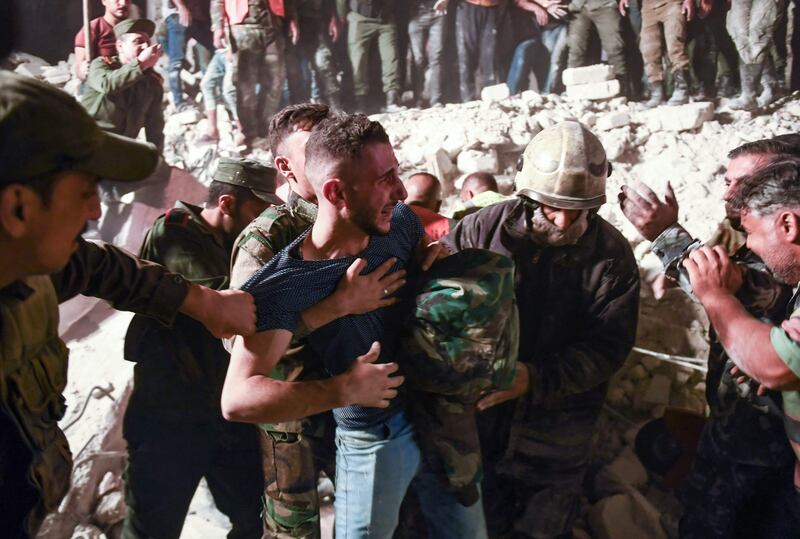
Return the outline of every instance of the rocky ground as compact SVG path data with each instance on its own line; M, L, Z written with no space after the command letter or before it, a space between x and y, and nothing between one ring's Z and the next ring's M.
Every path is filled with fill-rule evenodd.
M546 96L530 91L510 98L503 86L487 89L480 101L431 109L377 115L391 137L404 175L416 170L429 170L444 182L446 198L443 213L454 207L459 180L472 171L485 170L496 174L504 191L511 192L517 162L525 146L538 131L564 119L579 119L601 138L614 168L607 189L609 200L600 214L622 230L634 249L644 283L636 350L612 380L607 406L598 426L591 474L575 536L605 539L673 537L680 507L672 493L646 472L631 449L639 425L663 414L667 406L705 413L703 366L652 353L703 359L707 352L707 321L701 309L677 289L656 300L649 286L661 270L647 243L622 216L615 198L621 185L643 182L662 194L666 180L672 183L681 209L680 220L692 234L704 240L714 236L724 215L720 201L726 153L741 143L799 130L800 124L800 95L786 96L767 109L756 113L727 111L725 104L697 103L648 111L617 96L602 66L593 73L578 74L572 85L588 85L567 92L574 97ZM116 537L125 509L120 490L125 451L119 421L130 386L132 367L121 358L122 342L130 315L112 312L105 304L80 298L62 306L62 329L72 349L67 400L70 408L64 422L76 462L73 490L42 537ZM173 168L171 177L188 172L204 184L218 156L233 153L229 124L222 124L223 140L220 145L198 144L194 141L205 128L201 113L191 111L167 116L165 159ZM223 537L228 523L214 508L207 489L199 489L182 537ZM74 91L66 65L49 66L27 56L9 67ZM134 203L129 228L115 240L133 250L158 207L143 211ZM269 152L255 149L252 156L269 162ZM197 184L174 193L199 193Z

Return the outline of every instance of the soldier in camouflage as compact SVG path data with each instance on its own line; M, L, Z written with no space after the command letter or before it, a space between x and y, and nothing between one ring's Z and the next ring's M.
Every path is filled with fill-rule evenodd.
M318 538L320 534L317 482L322 470L334 481L335 451L333 444L333 424L330 412L301 420L258 425L265 479L263 521L265 538L285 539ZM327 105L306 104L288 106L277 113L270 123L269 140L276 167L289 183L290 189L287 204L270 207L241 231L235 242L231 260L231 287L239 287L276 254L298 237L313 224L317 213L316 196L305 175L305 144L313 127L330 115ZM305 345L303 337L299 335L271 374L273 378L290 381L319 379L323 376L321 368ZM349 304L348 311L371 310L383 299L385 289L396 281L374 279L383 272L375 271L373 275L372 287L351 293L344 289Z
M766 524L765 513L752 506L765 508L776 502L775 495L785 476L792 473L793 456L784 432L779 393L771 392L759 397L751 385L738 383L730 371L733 365L712 328L705 393L712 414L701 435L696 458L681 496L685 509L680 524L680 537L685 538L731 538L735 529L750 537L759 536ZM669 185L663 202L650 190L643 186L631 187L623 186L620 199L623 212L645 238L653 242L651 249L660 259L667 275L693 297L691 285L681 262L701 244L677 223L678 205ZM783 319L792 290L773 278L762 261L747 248L740 239L735 244L733 260L742 268L743 284L736 295L749 312L762 320L776 323ZM796 138L768 139L745 144L731 151L725 180L727 188L723 198L727 204L740 181L784 154L797 154L800 147ZM729 211L728 222L738 229L738 216Z
M240 141L248 148L256 138L265 134L270 118L278 109L285 76L285 43L283 35L283 20L287 21L290 41L295 45L299 37L296 8L293 0L211 0L212 29L214 33L214 46L218 49L223 48L223 38L226 27L232 56L232 80L237 89L237 110L242 136Z
M415 306L407 321L403 365L409 385L415 392L412 408L420 445L428 465L445 479L458 500L468 506L481 498L478 490L483 474L481 463L475 404L486 392L509 389L515 373L519 339L519 320L514 293L514 267L512 259L485 250L467 249L439 262L420 277L416 289Z
M125 339L125 359L135 362L133 390L124 416L123 431L129 450L125 493L128 512L121 535L127 539L150 537L179 537L189 505L201 478L205 477L218 507L232 522L231 538L260 538L259 499L263 484L256 433L252 426L225 422L220 411L220 396L229 358L220 341L193 320L180 316L172 328L166 328L150 318L134 316ZM203 208L180 201L156 220L144 239L140 254L143 259L159 263L191 281L218 289L228 288L229 254L235 237L253 218L270 205L282 202L275 194L276 171L252 161L239 158L221 158L212 178L207 204Z
M123 181L141 180L157 166L158 154L153 146L103 132L71 96L48 85L5 72L0 75L0 251L15 255L0 257L0 479L0 527L5 538L34 538L46 514L57 509L70 486L72 457L67 440L57 423L65 414L64 395L69 351L59 336L58 304L80 294L106 299L117 308L131 310L171 324L179 310L205 324L216 336L253 333L255 314L252 298L240 292L219 292L191 283L155 264L145 263L108 244L86 242L79 237L88 220L100 217L97 183L99 177Z
M601 142L578 122L562 122L539 133L526 148L516 183L518 190L516 198L494 204L465 217L442 242L455 251L480 247L511 258L515 265L515 291L520 315L519 362L510 390L491 393L478 402L478 422L485 474L482 493L490 536L546 538L569 537L577 512L595 423L605 400L609 378L621 367L635 341L639 296L639 274L630 245L618 231L597 214L597 208L605 202L605 183L609 168Z

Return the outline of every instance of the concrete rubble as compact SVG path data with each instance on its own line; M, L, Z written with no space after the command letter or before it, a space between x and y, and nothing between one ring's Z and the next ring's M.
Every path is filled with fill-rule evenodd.
M609 202L599 210L602 216L621 230L633 247L643 280L637 346L643 349L704 359L708 352L707 320L701 308L678 290L669 290L657 301L650 287L661 266L646 242L623 217L615 198L622 184L650 186L661 198L669 180L681 207L680 219L690 233L704 240L715 234L724 216L722 174L728 151L745 142L799 130L800 124L800 95L788 96L761 113L727 111L724 99L718 107L704 102L647 111L619 96L619 86L609 65L600 65L565 71L566 96L543 95L531 90L510 97L504 84L485 89L480 101L431 109L376 115L391 137L404 176L416 170L427 170L442 178L446 198L441 212L448 214L457 203L457 189L466 174L479 170L496 173L503 192L511 192L517 162L526 144L542 129L571 118L591 126L603 143L614 169L607 188ZM117 537L124 512L121 477L125 459L119 423L131 382L132 365L122 360L121 347L130 314L116 313L102 303L82 298L62 306L62 331L73 350L66 396L70 408L64 422L69 422L89 398L86 412L67 433L77 463L72 488L59 513L51 518L42 537ZM632 449L637 430L644 422L662 415L668 406L705 414L704 372L667 363L643 352L632 352L624 366L612 377L606 409L598 421L592 460L597 470L593 495L587 495L575 532L576 537L609 539L662 538L673 535L681 509L673 494L647 474ZM206 128L202 114L192 111L167 116L165 157L172 187L160 200L132 201L115 241L135 252L144 232L160 210L179 198L201 203L212 168L219 156L235 154L230 125L221 109L221 144L197 144L196 139ZM192 506L182 537L223 537L228 521L214 509L207 490L200 489ZM64 87L74 83L74 79L63 80L72 61L54 66L30 56L17 54L11 69ZM90 398L92 386L113 383L112 398ZM250 156L271 163L270 152L257 148Z

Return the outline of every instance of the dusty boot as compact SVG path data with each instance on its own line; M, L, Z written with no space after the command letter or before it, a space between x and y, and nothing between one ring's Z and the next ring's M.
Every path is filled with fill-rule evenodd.
M728 103L728 107L734 110L752 110L756 108L757 104L755 97L754 86L760 70L762 66L755 64L743 64L740 66L741 86L741 93L739 96Z
M717 86L717 93L719 97L724 97L729 98L735 96L735 90L734 86L733 81L730 75L722 75L719 79Z
M664 103L663 81L652 81L649 83L650 87L650 99L644 103L644 108L654 108L659 106Z
M358 95L358 94L354 96L354 112L359 113L367 113L368 103L367 97L364 95Z
M401 105L400 100L400 93L396 90L389 90L386 95L386 112L398 112L406 109Z
M687 72L684 70L674 72L674 86L673 93L667 104L670 106L682 105L688 103L688 93Z
M758 107L762 108L767 106L774 101L777 96L778 91L773 62L771 60L767 60L763 70L761 80L762 90L760 94L756 99Z

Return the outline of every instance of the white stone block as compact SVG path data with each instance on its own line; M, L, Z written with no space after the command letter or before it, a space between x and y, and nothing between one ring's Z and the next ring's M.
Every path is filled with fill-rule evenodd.
M636 490L632 490L628 493L611 496L603 499L590 509L587 518L594 536L598 539L632 539L636 538L661 539L667 539L667 535L660 523L660 513L650 502Z
M498 159L497 152L492 148L487 151L471 150L462 151L458 156L457 163L458 170L463 174L469 174L474 172L483 171L488 172L493 174L498 172Z
M614 79L614 74L613 67L607 64L595 64L597 65L564 69L562 76L562 80L565 86L581 85L602 82Z
M629 125L631 122L630 116L625 112L610 112L597 119L596 126L598 130L609 130Z
M566 91L567 97L574 99L578 99L599 100L611 98L620 94L620 85L618 80L609 80L607 81L576 85L566 87Z
M508 87L505 83L485 87L481 90L481 101L488 103L504 100L510 97L510 91Z
M673 132L696 129L714 118L714 104L710 102L700 102L677 106L661 106L647 113L646 122L647 127L652 131L673 131Z

